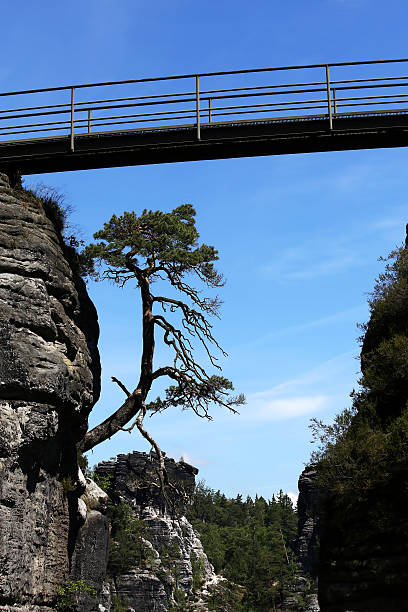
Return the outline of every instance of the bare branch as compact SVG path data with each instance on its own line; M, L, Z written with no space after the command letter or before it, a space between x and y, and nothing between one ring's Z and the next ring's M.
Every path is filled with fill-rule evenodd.
M169 366L168 366L157 369L152 375L152 379L155 380L160 377L165 376L167 376L174 379L174 380L178 380L180 377L180 372L176 369Z
M115 381L122 390L123 390L125 394L129 397L131 394L127 389L123 383L115 377L112 376L111 378L114 383Z
M145 416L147 407L143 406L140 412L135 421L137 427L139 431L146 440L149 441L155 450L157 455L159 465L158 474L162 491L165 495L165 485L169 485L168 476L165 467L164 458L163 454L159 446L152 436L146 430L143 425L143 420Z

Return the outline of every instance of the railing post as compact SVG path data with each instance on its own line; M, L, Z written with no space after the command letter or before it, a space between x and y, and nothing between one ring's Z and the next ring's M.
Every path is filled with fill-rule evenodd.
M337 102L336 93L336 89L333 89L333 97L334 113L336 116L337 112Z
M199 87L199 77L197 74L196 79L196 116L197 136L197 140L201 140L200 127L200 108Z
M91 133L91 109L88 109L88 134Z
M70 146L71 152L74 152L74 91L75 91L73 86L71 89L71 125L70 142Z
M326 77L327 97L328 109L330 130L334 129L333 128L333 120L332 116L331 97L330 81L329 70L329 65L325 65L326 73Z
M210 97L208 100L209 106L208 110L209 116L209 123L213 122L212 121L212 101Z

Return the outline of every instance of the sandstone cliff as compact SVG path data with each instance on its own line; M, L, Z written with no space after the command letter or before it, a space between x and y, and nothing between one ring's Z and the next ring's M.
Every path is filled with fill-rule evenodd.
M97 522L99 531L107 533L106 521L101 514L86 517L83 505L78 499L85 489L85 483L78 475L76 444L87 430L87 417L99 395L100 369L97 347L98 327L96 311L86 292L84 282L73 270L69 262L70 251L44 210L41 201L19 188L11 190L7 176L0 175L0 610L55 610L57 587L68 579L76 547L86 540L86 535L78 533L84 521Z

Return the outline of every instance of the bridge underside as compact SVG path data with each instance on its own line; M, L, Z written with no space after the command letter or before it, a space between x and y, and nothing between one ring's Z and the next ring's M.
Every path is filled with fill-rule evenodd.
M292 120L245 122L201 125L201 140L197 139L196 128L189 126L160 129L119 131L75 135L74 151L70 151L70 138L66 136L8 142L0 142L0 170L9 174L19 172L24 175L31 174L125 166L216 159L300 153L396 147L408 146L408 114L404 113L377 114L342 117L333 119L333 129L329 130L329 120L325 118L312 118Z

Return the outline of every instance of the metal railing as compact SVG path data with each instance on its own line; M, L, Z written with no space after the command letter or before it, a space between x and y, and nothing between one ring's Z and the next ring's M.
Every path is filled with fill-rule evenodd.
M408 113L408 77L403 72L408 72L408 59L386 60L306 65L184 75L99 83L0 93L0 143L60 137L67 138L71 151L75 150L75 138L89 135L117 132L163 130L193 128L196 139L200 141L203 127L254 122L273 122L327 119L327 128L333 131L335 119L358 115Z

